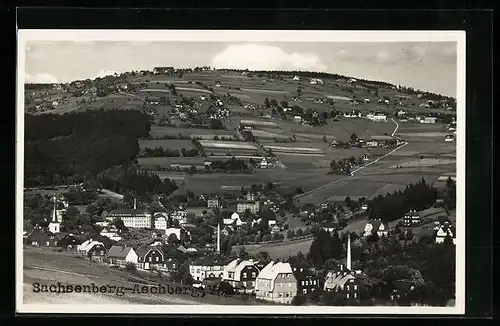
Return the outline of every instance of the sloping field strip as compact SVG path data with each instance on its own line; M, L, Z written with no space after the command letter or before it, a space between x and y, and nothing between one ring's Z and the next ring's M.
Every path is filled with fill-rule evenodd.
M257 146L256 146L252 144L240 142L227 142L209 141L205 141L203 140L199 142L203 147L212 148L236 149L257 150L258 150Z
M140 149L142 150L147 147L148 148L155 148L159 147L173 149L182 149L180 148L190 149L194 147L191 141L192 140L173 139L169 139L163 140L159 139L156 139L152 140L140 140L138 141Z
M288 94L291 92L280 90L275 90L263 89L245 88L241 88L241 91L249 92L262 93L281 94Z
M278 127L278 126L275 122L258 120L252 120L242 119L241 121L240 119L240 124L249 126L251 125L267 127Z
M315 148L297 147L292 147L274 146L267 145L263 147L266 149L270 149L274 151L298 153L298 152L313 153L319 154L324 152L320 149Z

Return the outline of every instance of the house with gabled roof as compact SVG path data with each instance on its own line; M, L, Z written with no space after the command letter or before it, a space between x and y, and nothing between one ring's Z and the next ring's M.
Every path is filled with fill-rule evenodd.
M107 257L110 264L121 265L121 266L125 265L129 263L137 264L138 260L138 256L132 247L120 246L112 246L107 253Z
M137 267L141 269L148 270L152 269L159 265L163 264L164 260L164 254L159 246L146 246L148 245L139 247L135 251L137 255L138 259Z
M58 235L51 232L43 229L39 227L35 227L31 232L27 234L25 241L26 244L36 247L57 247L60 239Z
M256 267L256 263L252 260L247 260L235 259L228 264L224 268L223 275L222 279L232 285L234 289L238 292L243 293L253 293L255 289L255 281L260 270Z
M206 255L193 260L189 264L189 270L191 275L195 281L202 281L206 278L218 278L222 279L224 273L224 269L228 262L227 259L221 256L212 256Z
M83 255L90 258L102 259L106 254L106 249L103 243L92 239L85 240L82 244L77 246L77 252L81 255Z
M275 262L269 262L260 272L256 279L255 291L257 299L289 304L292 302L293 298L297 296L297 280L289 263Z
M452 240L453 244L455 244L455 227L448 223L446 223L440 227L437 231L435 241L437 243L444 243L445 239L449 236Z
M369 220L365 226L364 232L364 236L369 236L376 232L379 237L384 237L388 236L389 225L385 222L380 219L372 219L374 220Z
M320 281L317 275L313 273L311 269L302 267L293 267L293 273L297 280L298 293L305 295L317 291L320 287Z

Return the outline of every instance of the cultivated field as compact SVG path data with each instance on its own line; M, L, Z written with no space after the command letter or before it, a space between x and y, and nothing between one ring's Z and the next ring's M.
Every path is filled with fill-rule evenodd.
M153 148L161 147L165 149L176 149L180 150L184 147L186 150L194 148L191 140L171 139L164 140L158 139L153 140L139 140L139 146L142 152L146 148L155 149Z
M278 260L287 259L291 256L295 255L299 252L302 252L305 256L309 251L310 247L312 243L312 239L307 239L305 240L300 240L281 243L276 243L257 245L241 245L233 246L233 251L239 252L239 249L243 246L248 253L256 254L262 251L267 252L272 260Z
M166 136L181 136L194 138L195 137L200 137L204 139L212 139L216 136L221 137L234 137L234 131L224 130L196 129L194 128L180 128L164 126L158 126L154 125L151 126L150 135L155 138L160 138Z
M204 166L204 159L200 157L141 157L137 159L139 164L142 168L147 169L169 168L173 165L179 165L184 166L188 168L192 165L198 166Z

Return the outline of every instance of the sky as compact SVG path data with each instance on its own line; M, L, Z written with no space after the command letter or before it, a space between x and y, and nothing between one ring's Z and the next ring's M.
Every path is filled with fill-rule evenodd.
M231 68L255 70L302 70L335 73L352 77L387 82L454 97L456 97L457 77L457 47L455 42L351 42L347 43L337 42L264 42L260 43L230 42L195 42L165 41L161 42L103 41L30 41L26 42L25 75L26 82L35 83L39 82L58 83L97 77L134 70L151 70L156 66L172 66L178 68L190 68L207 65L218 68Z

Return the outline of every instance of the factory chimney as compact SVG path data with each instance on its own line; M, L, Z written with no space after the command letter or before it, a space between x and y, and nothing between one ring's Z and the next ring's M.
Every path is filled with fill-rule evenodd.
M220 253L220 224L218 224L217 227L217 253Z

